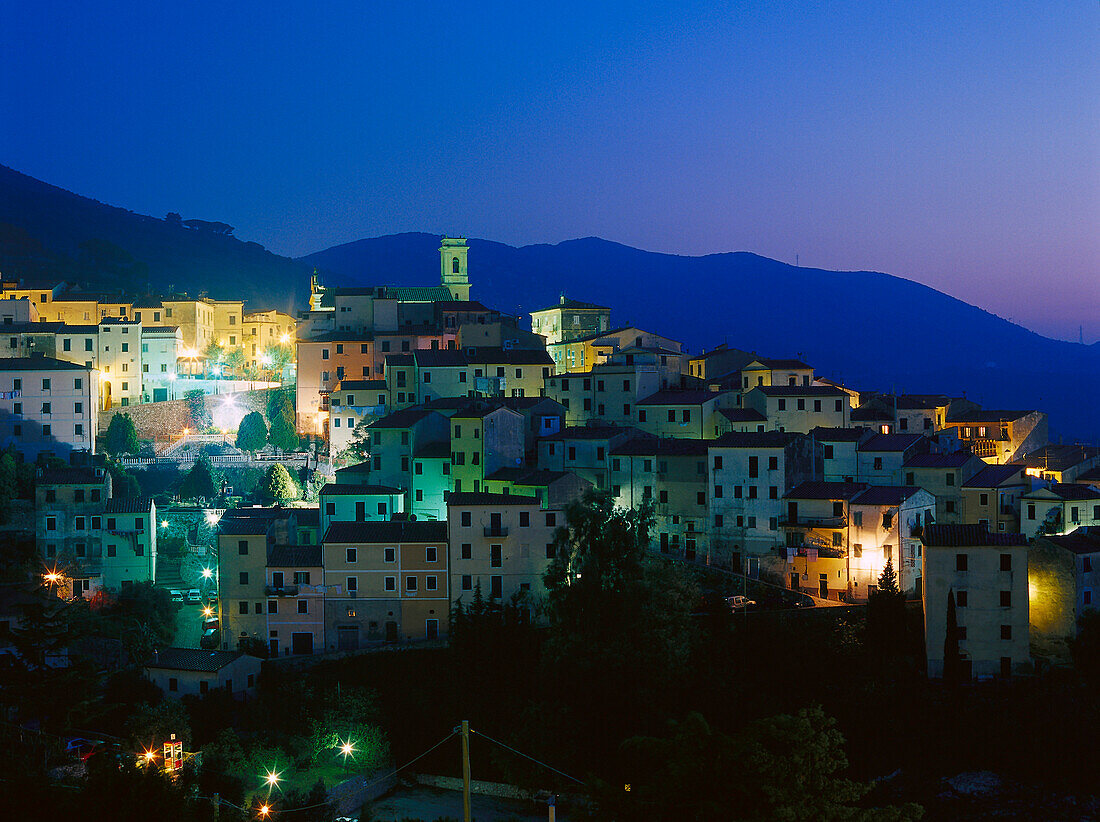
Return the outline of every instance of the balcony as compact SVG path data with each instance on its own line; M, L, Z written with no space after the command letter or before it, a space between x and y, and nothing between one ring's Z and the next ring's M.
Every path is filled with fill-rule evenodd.
M483 532L485 537L507 537L509 534L509 530L507 527L495 526L485 526Z
M265 596L297 596L299 591L299 585L284 585L280 586L270 585L265 585Z

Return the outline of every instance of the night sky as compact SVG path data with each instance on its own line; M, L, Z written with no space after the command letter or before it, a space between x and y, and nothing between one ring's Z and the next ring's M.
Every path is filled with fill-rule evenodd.
M522 245L594 235L651 250L690 254L743 250L823 268L881 270L925 283L1053 336L1100 340L1100 3L1078 2L566 2L549 4L378 2L67 3L36 1L7 4L0 39L0 162L70 190L143 213L223 220L280 254L298 255L367 236L410 230L456 233Z

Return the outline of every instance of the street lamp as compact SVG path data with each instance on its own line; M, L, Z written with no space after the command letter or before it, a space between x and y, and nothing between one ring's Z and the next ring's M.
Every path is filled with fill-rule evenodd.
M205 579L211 579L213 575L212 569L204 567L202 571L202 577Z
M265 781L267 785L271 788L277 787L280 778L278 773L273 771L269 771L265 777Z
M260 806L259 813L261 817L267 817L270 812L270 809L268 805L265 804Z

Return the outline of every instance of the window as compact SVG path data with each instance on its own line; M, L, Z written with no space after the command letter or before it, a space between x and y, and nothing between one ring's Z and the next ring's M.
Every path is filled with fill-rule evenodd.
M834 459L834 445L824 445L824 453L823 455L825 459Z
M1000 625L1000 638L1003 640L1012 640L1012 625Z
M862 558L862 544L856 542L853 546L853 558Z
M417 591L418 586L417 577L413 576L407 576L405 586L406 592L413 593Z
M982 507L988 505L988 493L981 493L979 496L979 503Z
M723 497L723 485L715 485L713 495L715 499Z
M956 604L958 608L968 607L968 591L964 590L956 591Z
M556 527L556 513L547 513L545 516L545 523L547 527Z
M956 571L960 571L963 572L968 571L968 555L964 553L956 553Z
M278 601L273 599L268 601L268 608L267 610L269 614L278 614Z
M462 559L472 559L472 545L468 543L461 544L460 553Z
M1000 607L1011 607L1012 603L1011 591L1000 591Z
M471 527L472 517L471 512L467 511L463 511L460 516L461 526L464 527Z
M437 555L438 549L434 546L428 546L425 550L426 554L425 559L426 562L437 562Z
M773 500L778 499L778 486L769 486L769 499Z
M955 513L955 500L945 500L945 513Z
M723 522L724 520L723 515L714 515L714 525L717 529L723 527Z
M705 492L701 491L697 493L697 505L706 505L706 496Z
M240 615L246 615L249 613L249 609L248 602L244 601L240 601L238 610Z
M874 470L881 470L883 467L883 459L880 457L875 457L873 461L873 466Z
M529 527L530 523L530 512L526 511L520 511L519 514L519 527Z
M502 545L490 545L490 567L498 568L502 566Z
M425 582L425 586L426 590L433 591L437 590L437 577L434 575L426 576Z
M249 580L248 572L239 572L239 585L247 585Z
M786 403L785 399L780 398L777 402L778 402L778 411L786 411Z
M462 575L461 582L461 589L464 591L468 591L472 590L472 575Z
M243 556L248 554L248 544L247 540L238 540L238 551L239 555Z
M1012 571L1012 558L1011 554L1005 553L1000 554L1000 571Z
M350 593L357 592L357 577L352 576L346 578L346 590ZM387 590L392 590L391 588L387 587ZM387 581L391 579L393 578L387 578Z
M356 563L357 559L357 548L346 548L346 562L350 564Z

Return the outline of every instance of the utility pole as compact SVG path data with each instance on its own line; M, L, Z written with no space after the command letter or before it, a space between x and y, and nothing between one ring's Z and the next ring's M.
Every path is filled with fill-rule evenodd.
M463 786L463 818L464 822L471 822L471 774L469 754L469 724L468 720L462 720L461 724L462 746Z
M214 822L218 822L220 809L220 794L216 792L212 796L213 813L212 818Z

